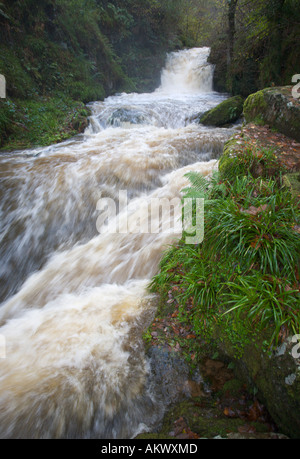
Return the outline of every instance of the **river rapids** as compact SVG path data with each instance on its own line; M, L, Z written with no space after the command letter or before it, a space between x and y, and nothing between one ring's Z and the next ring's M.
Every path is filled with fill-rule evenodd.
M208 177L215 169L225 141L232 135L233 129L209 128L195 123L195 116L217 105L227 97L212 90L213 68L207 61L210 50L205 47L169 53L161 78L161 86L151 94L118 94L90 105L92 113L85 133L67 141L48 147L2 154L0 158L0 251L1 255L0 278L0 438L132 438L139 432L151 428L161 417L166 401L162 400L151 374L151 365L144 351L142 333L152 316L155 307L147 286L152 276L157 273L160 259L165 248L181 236L181 229L175 221L172 231L164 231L159 211L151 214L151 230L138 232L137 227L149 216L147 202L159 203L164 200L180 202L182 188L188 184L186 173L192 169ZM105 213L104 204L115 202L114 213Z

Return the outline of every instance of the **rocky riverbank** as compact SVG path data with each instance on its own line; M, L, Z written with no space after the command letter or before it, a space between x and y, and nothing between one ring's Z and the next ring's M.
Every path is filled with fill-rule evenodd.
M46 146L64 141L78 134L83 133L88 124L88 118L91 114L89 109L84 103L72 100L66 97L37 97L32 100L17 100L13 101L8 99L0 101L0 150L11 151L11 150L22 149Z
M178 303L174 299L171 308L164 309L163 314L156 317L147 332L145 338L147 342L147 353L151 363L152 371L155 376L156 385L161 389L161 398L168 401L168 406L164 418L159 426L151 432L139 435L136 439L170 439L187 440L204 438L211 439L219 438L230 439L284 439L288 437L282 433L257 395L257 388L245 381L244 375L239 375L238 367L233 359L228 358L218 344L218 340L209 344L204 339L200 340L193 334L190 326L182 323L178 317Z

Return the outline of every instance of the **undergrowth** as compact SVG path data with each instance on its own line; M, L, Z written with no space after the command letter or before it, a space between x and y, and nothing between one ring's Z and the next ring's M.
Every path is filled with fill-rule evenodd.
M199 337L213 338L216 332L229 340L236 351L236 356L241 356L245 345L250 341L256 342L258 334L265 337L265 346L269 349L290 334L298 334L300 330L300 304L299 281L300 239L298 229L300 218L299 206L293 198L289 189L285 188L279 175L266 178L254 178L248 167L258 158L248 158L246 167L239 166L237 174L221 175L217 173L209 180L194 172L187 174L191 185L183 191L183 204L185 198L205 198L204 222L205 230L203 243L195 245L186 245L184 233L180 242L166 251L161 261L159 273L151 280L150 291L159 293L163 302L171 288L180 308L181 320L192 324L195 334ZM269 153L269 165L275 160ZM268 156L264 153L264 159Z
M75 135L86 127L89 111L82 102L74 101L69 98L63 97L41 98L36 98L29 101L8 99L0 101L0 147L6 150L26 148L34 146L45 146L62 141Z

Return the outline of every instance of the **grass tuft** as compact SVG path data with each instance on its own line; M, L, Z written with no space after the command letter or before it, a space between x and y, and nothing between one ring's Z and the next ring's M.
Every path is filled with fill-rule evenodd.
M157 292L166 300L168 291L172 290L180 307L182 320L192 323L196 335L210 337L216 326L220 327L236 348L238 355L246 343L263 330L268 330L267 346L278 344L281 338L289 333L296 334L300 332L300 292L299 288L300 256L300 236L296 229L300 221L299 207L288 189L282 186L280 180L269 177L258 178L244 171L244 173L222 177L217 173L209 181L195 172L188 174L191 185L184 190L184 198L205 198L205 233L203 243L194 246L186 245L183 238L178 245L168 249L162 259L159 272L152 280L150 286L151 292ZM270 164L274 157L269 156Z

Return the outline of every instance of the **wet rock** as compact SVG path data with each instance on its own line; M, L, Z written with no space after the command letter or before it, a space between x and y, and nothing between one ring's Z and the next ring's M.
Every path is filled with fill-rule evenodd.
M287 338L281 346L270 353L260 351L262 346L250 344L246 347L242 358L238 359L234 359L235 365L235 373L250 387L255 388L257 395L264 405L277 426L279 431L291 438L299 438L300 434L300 359L295 350L297 345L288 338ZM230 357L234 358L230 344L222 343L222 350L228 359Z
M137 438L157 439L232 438L299 438L300 366L300 354L297 341L288 338L270 354L263 351L260 341L247 346L242 357L236 357L235 350L218 329L213 333L214 345L214 355L209 347L202 343L202 351L197 364L197 370L193 367L193 372L181 353L170 350L167 328L163 326L161 330L165 332L165 344L162 335L159 341L153 339L146 355L150 358L151 372L151 388L156 387L155 398L164 408L164 417L151 433L143 434ZM176 319L174 312L163 323L155 322L155 328L160 330L159 326L167 323L171 326L171 321Z
M201 384L198 383L192 380L187 380L184 384L184 391L187 395L188 396L193 398L194 397L199 397L204 395L204 393Z
M268 125L276 129L280 132L300 142L300 102L292 96L292 86L287 86L285 87L281 87L267 88L250 95L245 102L244 107L244 115L247 123L251 122Z
M115 110L110 117L107 123L108 124L116 127L120 127L123 123L138 124L142 124L145 122L145 118L143 114L136 110L129 108L121 108L116 110Z
M91 114L91 113L90 109L86 106L82 107L80 107L74 114L70 122L70 129L74 130L78 133L83 133L86 128L87 128L89 123L88 119Z
M243 107L244 101L242 97L238 96L235 96L224 101L216 107L206 112L198 118L198 122L206 126L215 126L219 127L236 122L241 116L243 112Z
M148 351L148 355L150 362L152 378L152 382L156 389L156 395L158 399L160 399L165 406L169 405L187 397L201 396L204 393L202 388L200 376L196 371L194 375L190 375L190 370L189 366L179 354L173 351L171 352L164 348L153 346Z
M221 438L234 438L235 434L239 438L246 438L250 433L253 438L271 438L271 434L275 433L271 431L269 425L261 420L255 421L249 420L246 416L242 416L235 410L231 415L219 405L217 398L212 397L198 397L185 400L175 404L167 411L157 433L142 434L136 438L185 439L189 439L204 438L208 439ZM275 434L279 436L282 434Z
M151 387L156 387L156 398L166 409L163 419L151 432L139 434L138 439L195 439L230 438L231 434L241 438L272 438L271 433L275 432L274 427L268 413L263 406L248 392L245 384L234 376L234 372L225 361L216 360L207 356L202 359L197 370L191 374L191 369L181 356L162 347L152 346L148 351L148 356L150 360L152 380Z

